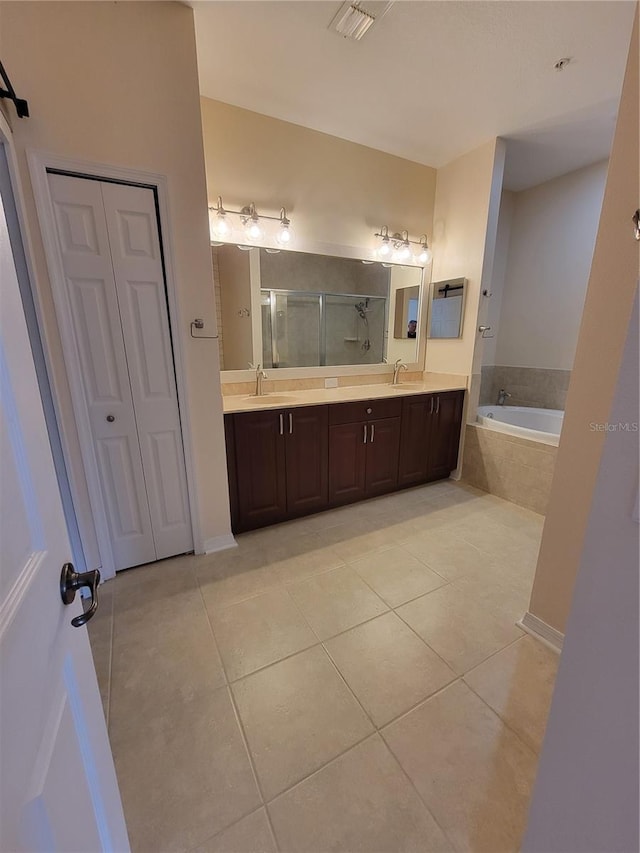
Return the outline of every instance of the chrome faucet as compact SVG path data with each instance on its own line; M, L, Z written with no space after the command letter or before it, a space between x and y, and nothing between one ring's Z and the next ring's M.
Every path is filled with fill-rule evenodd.
M398 358L395 363L394 366L392 385L396 386L400 384L399 377L400 371L404 370L404 371L408 370L407 365L403 362L401 358Z
M259 363L256 367L256 383L255 396L263 396L265 393L263 389L263 380L268 378L267 373L263 370L261 365Z
M504 406L508 397L509 399L512 395L504 389L500 389L498 393L497 401L496 405Z

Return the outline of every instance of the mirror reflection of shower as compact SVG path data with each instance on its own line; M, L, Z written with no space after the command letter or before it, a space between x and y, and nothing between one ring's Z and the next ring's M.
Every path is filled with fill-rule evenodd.
M367 314L369 311L369 299L365 299L367 300L356 303L355 308L363 322L365 327L365 336L361 346L363 350L369 351L371 348L371 342L369 338L369 324Z

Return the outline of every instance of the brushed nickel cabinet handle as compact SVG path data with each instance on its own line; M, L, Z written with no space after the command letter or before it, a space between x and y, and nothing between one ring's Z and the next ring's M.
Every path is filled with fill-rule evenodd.
M375 442L374 441L375 435L375 424L371 424L371 443Z
M279 433L280 435L284 435L284 415L280 412L279 419L279 424L280 428Z
M293 434L293 417L291 412L289 412L289 435Z
M366 444L367 442L367 426L365 423L363 430L364 430L363 439L363 443Z

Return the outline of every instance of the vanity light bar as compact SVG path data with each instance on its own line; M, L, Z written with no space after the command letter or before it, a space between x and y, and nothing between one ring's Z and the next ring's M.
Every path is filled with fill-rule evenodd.
M380 261L393 261L397 263L412 260L416 263L423 266L429 264L432 259L432 252L428 245L426 234L421 236L418 241L409 239L408 232L404 230L390 234L386 225L373 235L380 241L375 252ZM411 246L419 246L418 250L412 252Z
M234 229L228 216L237 216L241 220L245 238L253 245L264 238L264 230L262 224L262 220L276 221L280 223L276 236L276 243L285 249L293 242L293 231L290 220L287 216L286 209L282 207L278 216L259 214L253 201L239 210L228 210L223 207L222 196L218 196L216 205L209 205L210 238L213 243L219 245L231 241ZM251 248L251 245L244 244L238 247L245 249Z

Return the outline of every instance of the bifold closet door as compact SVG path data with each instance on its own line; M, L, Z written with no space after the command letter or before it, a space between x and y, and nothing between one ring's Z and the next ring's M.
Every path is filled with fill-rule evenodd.
M164 558L191 550L193 546L181 429L169 326L166 293L154 194L151 189L112 183L101 184L124 342L157 558Z
M190 550L192 543L180 427L153 190L52 174L49 177L71 318L116 569L130 567Z

